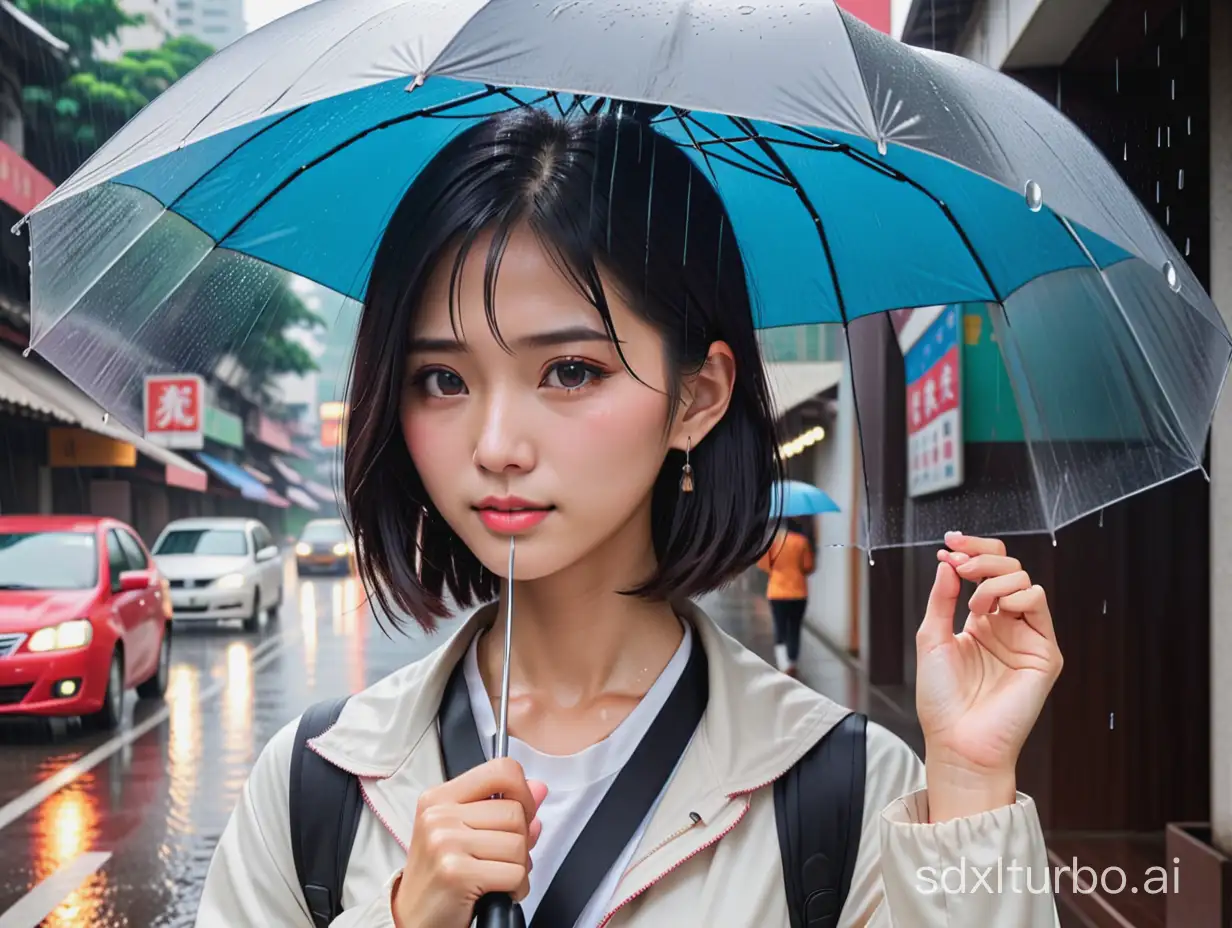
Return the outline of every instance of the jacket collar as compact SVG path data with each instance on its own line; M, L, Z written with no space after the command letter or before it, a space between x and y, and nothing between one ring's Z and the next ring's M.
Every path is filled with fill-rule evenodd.
M772 668L720 629L696 604L685 602L676 604L677 612L692 624L709 661L710 699L696 738L689 750L694 802L709 793L717 800L753 791L779 778L848 711ZM479 608L441 648L350 698L334 726L311 742L312 749L336 766L367 779L386 780L398 773L399 787L418 791L439 784L443 777L435 722L447 681L475 634L495 620L496 604Z

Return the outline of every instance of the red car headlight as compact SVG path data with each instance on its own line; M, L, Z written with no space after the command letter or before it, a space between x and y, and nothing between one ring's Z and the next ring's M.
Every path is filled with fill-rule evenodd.
M76 619L40 629L31 636L27 644L27 650L38 653L61 650L67 650L85 647L92 641L93 631L91 622L86 619Z

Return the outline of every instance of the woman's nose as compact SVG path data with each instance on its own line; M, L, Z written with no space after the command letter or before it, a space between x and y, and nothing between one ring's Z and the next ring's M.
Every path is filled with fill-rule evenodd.
M492 397L483 407L483 417L473 457L475 465L492 473L503 473L510 470L527 471L533 469L535 462L534 446L518 413L517 405L510 397L497 395Z

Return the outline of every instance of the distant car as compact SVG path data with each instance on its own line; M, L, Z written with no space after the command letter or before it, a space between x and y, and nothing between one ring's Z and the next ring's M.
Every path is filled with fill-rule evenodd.
M175 621L203 621L242 620L245 631L253 632L265 627L269 620L276 619L283 597L283 564L280 551L268 529L257 520L238 518L200 518L174 521L165 528L153 547L154 558L169 581Z
M139 698L161 699L166 689L171 654L170 587L134 531L122 522L96 517L0 516L0 715L80 716L89 727L112 730L121 718L125 689L135 686Z
M355 572L354 544L342 519L315 519L306 524L295 549L299 574L307 574L321 571L337 574L350 574Z

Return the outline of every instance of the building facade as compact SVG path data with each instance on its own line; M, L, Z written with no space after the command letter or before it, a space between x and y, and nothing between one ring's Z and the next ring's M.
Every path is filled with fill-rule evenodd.
M157 48L177 33L174 20L173 0L121 0L120 6L128 14L141 17L142 21L139 25L122 28L114 40L99 46L96 52L102 60L116 60L128 51Z
M192 36L218 49L225 47L238 39L247 31L242 0L156 0L162 3L173 4L173 25L177 33Z

